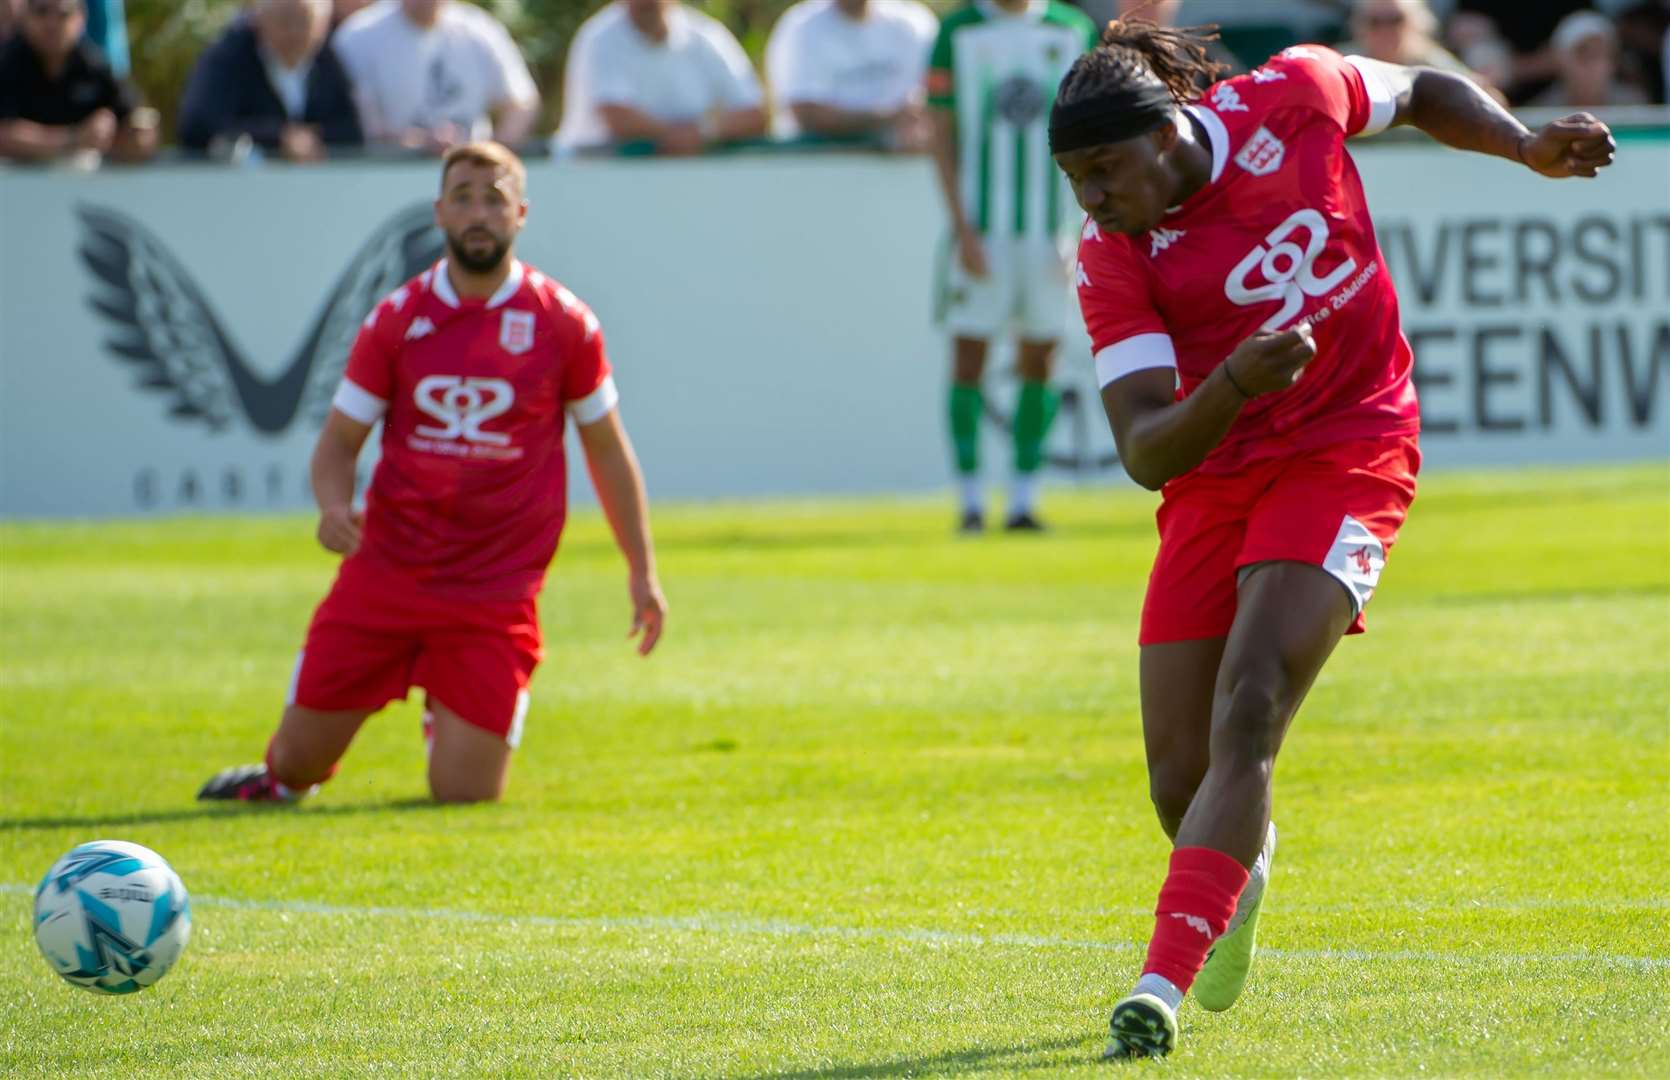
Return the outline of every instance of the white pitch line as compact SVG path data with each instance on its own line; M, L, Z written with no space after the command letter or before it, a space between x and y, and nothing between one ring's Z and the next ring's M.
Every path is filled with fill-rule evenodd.
M724 915L559 917L535 915L510 915L454 909L337 905L306 901L262 901L203 896L191 898L193 906L260 912L312 914L356 918L394 918L572 929L696 932L724 935L824 938L983 947L988 946L1126 953L1142 951L1138 943L1100 941L1014 933L979 933L922 928L885 928L826 926ZM1585 963L1645 970L1670 970L1670 957L1578 952L1539 954L1473 954L1433 950L1301 949L1265 948L1260 954L1279 960L1315 960L1365 962L1424 962L1458 964L1465 966L1533 966L1551 963ZM0 883L0 893L33 895L33 886Z

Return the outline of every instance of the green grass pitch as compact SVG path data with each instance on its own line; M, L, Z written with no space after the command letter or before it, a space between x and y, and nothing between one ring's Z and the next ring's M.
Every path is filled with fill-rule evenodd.
M328 790L298 811L197 806L191 797L212 770L260 757L306 621L332 570L304 518L0 526L0 1076L525 1076L766 1078L1049 1075L1282 1076L1667 1076L1670 1064L1670 465L1640 467L1429 476L1371 607L1371 633L1341 646L1297 722L1278 767L1275 811L1283 836L1252 985L1234 1011L1212 1016L1186 1004L1180 1050L1164 1063L1097 1065L1108 1008L1135 978L1167 849L1148 804L1137 716L1135 624L1153 541L1151 496L1115 491L1051 495L1052 536L955 540L945 499L659 508L656 524L672 617L661 653L643 663L627 647L624 572L595 513L577 517L542 600L549 654L503 805L440 809L425 805L416 704L399 705L368 725ZM187 954L161 985L127 999L102 999L61 982L38 956L29 932L29 891L62 850L94 838L132 839L163 852L193 892L195 924Z

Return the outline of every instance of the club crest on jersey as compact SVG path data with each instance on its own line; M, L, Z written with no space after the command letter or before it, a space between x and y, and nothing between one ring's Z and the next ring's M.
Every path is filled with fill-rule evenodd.
M1249 138L1235 158L1236 164L1255 176L1267 176L1277 171L1282 165L1285 154L1285 145L1262 125Z
M1234 87L1227 83L1222 83L1217 86L1212 95L1212 103L1217 112L1248 112L1248 108L1242 101L1238 92Z
M513 355L519 355L527 352L533 347L535 339L535 322L533 312L509 310L502 313L500 335L500 346Z

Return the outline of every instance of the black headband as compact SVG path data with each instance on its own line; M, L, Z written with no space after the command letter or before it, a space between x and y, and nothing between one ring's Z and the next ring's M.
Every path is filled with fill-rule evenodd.
M1082 101L1065 104L1058 97L1051 109L1048 137L1051 155L1124 140L1154 131L1170 121L1177 102L1164 84L1155 81L1102 92Z

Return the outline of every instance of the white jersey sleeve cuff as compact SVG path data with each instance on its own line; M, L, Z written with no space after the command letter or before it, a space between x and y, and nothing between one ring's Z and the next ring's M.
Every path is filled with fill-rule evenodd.
M357 422L368 425L374 424L383 417L389 404L345 377L341 382L332 401L333 407Z
M601 420L619 404L619 393L612 376L606 376L598 388L585 397L567 402L565 408L576 424L587 425Z
M1174 343L1168 334L1150 333L1135 336L1105 347L1094 356L1098 385L1104 387L1117 380L1138 371L1157 368L1176 369L1177 365Z
M1371 106L1369 119L1362 130L1356 134L1366 136L1377 134L1387 129L1396 117L1396 100L1394 92L1383 76L1376 62L1361 56L1353 55L1344 58L1361 74Z

